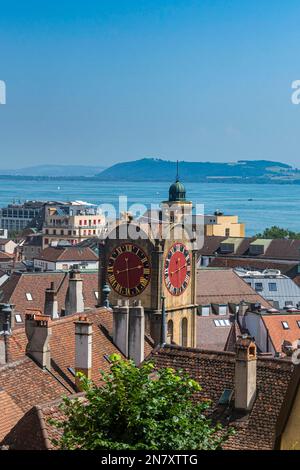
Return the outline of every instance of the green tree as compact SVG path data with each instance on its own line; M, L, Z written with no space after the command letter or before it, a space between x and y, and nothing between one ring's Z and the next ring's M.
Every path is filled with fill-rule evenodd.
M109 357L112 361L110 373L101 372L103 381L102 386L98 387L81 374L81 382L85 395L85 399L64 397L61 407L65 416L65 420L61 421L50 420L51 424L61 429L62 435L58 441L53 441L55 445L61 449L69 449L136 450L140 449L155 450L177 450L220 449L232 430L225 431L220 425L213 426L210 420L204 415L204 411L210 406L208 401L192 401L193 395L201 390L200 385L183 371L176 371L170 368L163 368L156 371L153 363L147 362L138 367L131 361L123 360L115 354Z
M281 239L285 238L294 239L300 239L300 233L296 232L276 226L271 226L273 227L267 228L265 229L263 233L259 233L255 236L258 238L275 239L281 238Z

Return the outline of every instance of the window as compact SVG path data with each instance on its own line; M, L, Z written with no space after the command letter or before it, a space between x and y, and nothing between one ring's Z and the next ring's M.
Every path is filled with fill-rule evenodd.
M289 329L289 325L288 322L284 321L282 321L282 325L285 330Z
M183 318L181 322L181 344L183 347L187 347L187 342L188 326L188 322L187 318Z
M22 323L22 318L20 314L15 314L15 321L18 323Z
M230 236L230 230L231 229L227 228L225 230L225 236L228 237Z
M168 342L170 345L173 341L173 321L171 320L169 320L167 324L167 336Z
M221 327L230 326L230 321L227 319L222 319L218 320L214 319L214 323L216 327Z
M26 293L25 296L26 294L26 298L28 301L32 301L33 299L31 293Z
M219 306L219 315L226 315L227 313L227 306L226 304L222 304L220 305Z
M201 315L204 316L209 316L210 312L210 306L208 305L206 306L202 306L201 309Z
M297 324L300 329L300 321L298 319Z
M269 286L269 291L277 291L277 284L275 282L271 282L267 285Z
M258 293L259 292L263 290L263 284L259 282L260 283L255 283L255 289Z
M94 291L95 296L98 301L99 296L98 291Z
M286 307L291 306L293 306L293 301L285 301L285 305Z

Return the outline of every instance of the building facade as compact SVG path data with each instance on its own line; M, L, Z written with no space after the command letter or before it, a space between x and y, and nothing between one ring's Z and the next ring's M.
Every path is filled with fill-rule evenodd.
M146 225L143 221L142 227L130 222L117 225L105 240L99 244L99 295L101 295L101 306L105 302L107 289L109 289L109 301L112 308L122 301L134 303L141 302L145 310L146 324L146 329L156 344L166 341L190 347L196 347L196 318L197 314L196 295L196 260L197 252L192 235L182 228L182 223L177 224L176 219L184 206L190 207L191 203L185 200L185 190L182 184L177 181L171 185L169 192L169 201L164 201L163 205L167 207L170 217L169 223L160 225L161 230L155 239L151 233L145 233ZM166 331L163 330L166 325Z
M10 204L6 207L0 209L0 229L6 230L9 232L19 232L31 225L33 221L39 217L45 203L40 201L26 201L23 203L14 203Z
M97 206L79 201L76 201L71 203L65 204L59 208L51 206L46 206L45 219L42 230L43 242L42 247L45 248L63 241L69 242L70 244L75 245L88 238L99 237L101 234L105 226L105 217Z
M234 215L225 215L217 210L213 215L204 215L204 236L215 236L238 237L245 237L245 224L238 221L238 216Z

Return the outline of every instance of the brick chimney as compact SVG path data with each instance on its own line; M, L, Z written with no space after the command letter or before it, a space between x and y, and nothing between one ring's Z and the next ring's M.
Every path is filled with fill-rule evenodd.
M66 297L66 304L65 315L69 315L75 313L79 313L84 312L83 288L83 282L81 276L80 271L76 270L71 270L69 280L69 285Z
M58 311L58 307L57 294L54 287L54 282L51 282L51 284L50 288L47 288L45 292L44 314L51 317L53 319L59 318Z
M144 309L141 304L141 301L138 301L137 305L130 307L129 312L129 331L128 338L129 342L128 347L128 352L129 358L133 360L137 366L144 360L144 346L145 326L145 322Z
M51 327L49 326L51 321L48 316L44 315L40 315L32 313L27 313L25 320L25 329L28 341L26 348L26 353L39 364L42 368L46 368L50 370L51 364L50 346L49 342L52 331Z
M129 319L129 301L124 299L121 303L113 308L113 342L124 355L128 358L128 341Z
M88 321L86 316L80 316L78 321L74 322L75 326L75 373L80 372L84 374L88 379L92 378L92 333L92 323ZM80 379L76 376L75 381L76 385L79 390L81 389Z
M252 338L246 335L238 337L236 345L235 377L235 408L240 410L247 411L251 409L255 399L256 393L256 382L257 356L256 345Z

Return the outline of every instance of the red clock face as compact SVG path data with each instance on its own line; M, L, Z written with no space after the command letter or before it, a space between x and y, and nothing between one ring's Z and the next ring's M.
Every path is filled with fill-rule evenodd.
M166 286L169 292L173 295L180 295L184 292L188 285L190 279L191 271L191 262L190 255L188 250L184 244L178 242L173 245L170 249L167 255L165 260L164 271L164 277Z
M139 295L146 288L150 281L150 263L148 257L142 249L136 245L130 243L126 243L116 247L109 257L107 271L107 275L108 281L113 289L120 295L128 297L133 297Z

